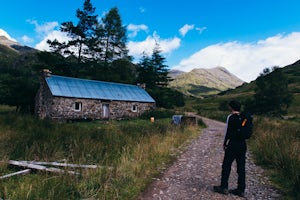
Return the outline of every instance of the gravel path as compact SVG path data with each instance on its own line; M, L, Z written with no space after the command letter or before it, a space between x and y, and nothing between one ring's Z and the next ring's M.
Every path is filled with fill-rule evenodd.
M224 153L222 147L226 125L223 123L205 118L202 119L208 127L204 129L201 135L189 145L185 151L180 155L175 163L163 173L163 175L152 183L149 187L139 198L141 200L186 200L194 199L200 200L223 199L221 200L238 199L265 200L281 199L279 193L270 186L270 182L266 177L263 169L255 165L252 160L249 152L247 153L246 168L246 185L245 198L238 197L230 194L226 195L219 194L212 191L212 186L220 184L221 167ZM237 178L236 167L234 162L229 181L229 189L233 189L236 188Z

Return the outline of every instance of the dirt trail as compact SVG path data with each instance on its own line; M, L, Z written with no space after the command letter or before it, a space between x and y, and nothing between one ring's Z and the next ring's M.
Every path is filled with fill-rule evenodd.
M207 128L203 130L202 134L187 147L183 154L180 155L175 163L171 167L167 169L161 177L153 182L149 187L139 198L141 200L186 200L195 199L200 200L223 199L221 200L238 199L265 200L281 199L279 193L271 187L270 183L266 177L263 169L255 165L252 160L249 152L247 153L246 168L246 187L245 198L243 198L231 195L221 195L212 191L212 186L220 184L221 167L224 153L222 147L222 146L226 124L213 120L201 117L207 126ZM237 176L235 165L234 162L229 181L229 189L233 189L236 188Z

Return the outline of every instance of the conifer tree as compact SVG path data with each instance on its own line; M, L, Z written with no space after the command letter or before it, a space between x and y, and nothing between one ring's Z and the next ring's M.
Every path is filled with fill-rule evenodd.
M165 56L164 58L161 54L160 46L157 44L156 44L151 57L151 62L152 68L153 68L156 75L155 80L156 85L160 86L161 87L167 86L170 80L170 77L168 77L168 71L169 73L168 67L169 66L165 65Z
M150 94L156 101L156 104L158 107L171 108L174 106L184 106L184 99L182 93L179 92L167 87L170 80L172 80L168 76L168 66L164 64L166 59L162 55L158 44L154 47L151 57L144 54L139 64L138 73L138 80L137 78L138 83L145 83L147 90Z
M75 55L77 58L77 62L80 63L84 60L88 58L89 50L89 46L91 45L90 41L94 35L95 29L98 23L97 19L97 15L93 13L95 13L95 7L91 4L90 0L84 0L83 10L77 8L76 15L78 22L76 26L70 21L62 23L60 29L61 31L66 33L72 39L67 42L63 42L61 43L56 39L52 41L49 40L47 41L54 52L59 53L62 55Z
M99 58L103 61L107 63L108 62L112 62L113 60L127 58L127 55L128 51L126 47L126 43L127 39L126 34L126 27L122 25L122 21L117 8L113 8L106 14L102 20L102 23L98 25L96 32L96 48L93 49L95 50L98 55Z

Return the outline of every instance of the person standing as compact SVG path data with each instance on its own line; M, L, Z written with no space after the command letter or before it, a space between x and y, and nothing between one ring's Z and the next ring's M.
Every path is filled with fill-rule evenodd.
M226 194L231 193L238 196L244 197L244 193L246 185L245 184L245 166L247 146L246 143L245 138L239 136L239 130L242 123L242 119L240 115L241 103L235 100L233 100L228 103L231 114L227 118L227 127L224 141L223 148L225 152L223 161L222 166L221 181L221 185L213 187L214 191L222 194ZM231 170L231 167L234 160L236 161L237 170L238 176L238 184L237 188L232 190L228 190L228 181Z

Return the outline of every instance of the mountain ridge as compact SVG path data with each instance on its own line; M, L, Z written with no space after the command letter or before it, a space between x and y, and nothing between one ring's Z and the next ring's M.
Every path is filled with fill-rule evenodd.
M245 82L240 79L231 73L225 68L220 66L218 67L208 69L204 68L195 68L189 72L183 72L176 70L175 73L171 69L170 76L174 79L170 83L170 87L175 89L181 92L186 95L198 97L203 97L209 95L218 94L218 93L226 90L235 88L243 84Z
M2 45L18 53L24 53L33 52L37 52L38 50L31 47L25 45L21 45L20 43L10 40L6 37L4 36L0 36L0 45Z

